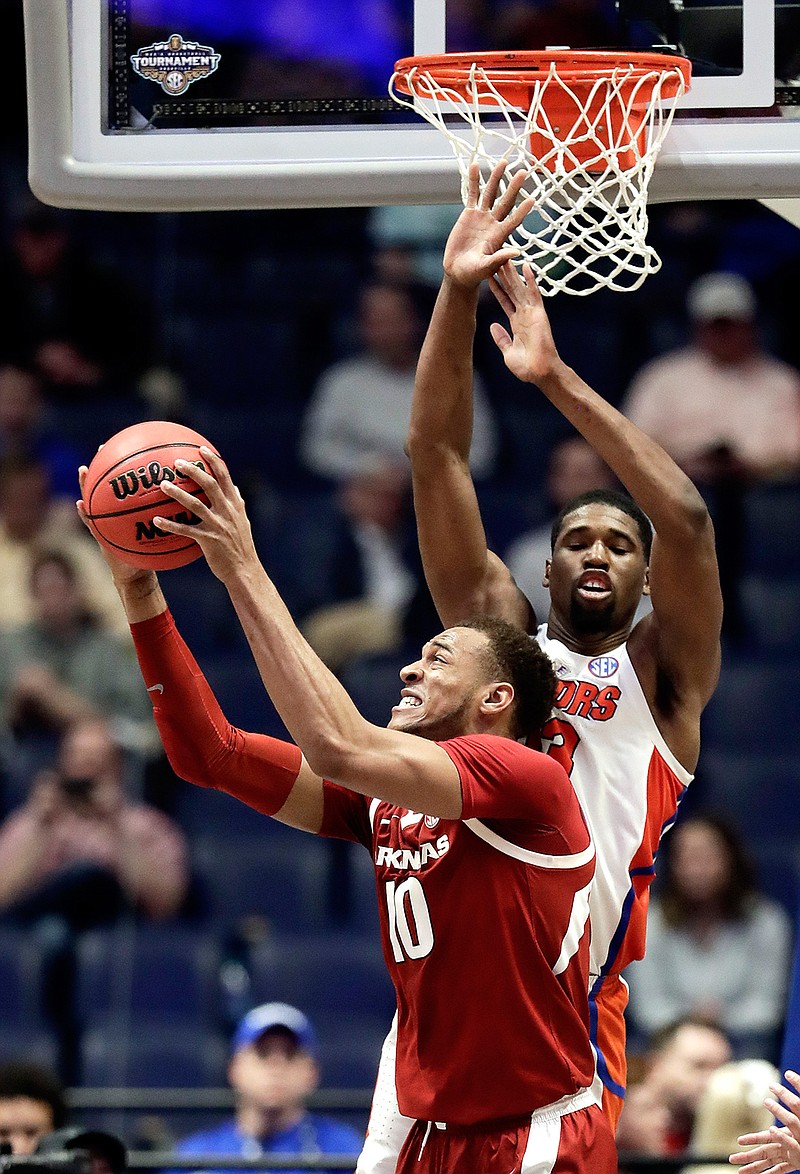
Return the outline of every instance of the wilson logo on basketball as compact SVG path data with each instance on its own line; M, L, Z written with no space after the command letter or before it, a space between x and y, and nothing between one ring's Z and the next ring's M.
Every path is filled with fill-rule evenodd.
M137 521L135 527L135 538L137 543L154 541L159 539L173 537L168 532L161 529L152 521ZM183 511L169 516L169 520L186 525L195 525L200 524L200 519L195 515L187 511Z
M189 479L186 474L179 473L170 467L154 461L135 470L130 470L109 479L108 483L118 501L136 495L141 489L147 490L156 487L164 480L172 482L185 480ZM202 470L206 468L200 460L191 463Z

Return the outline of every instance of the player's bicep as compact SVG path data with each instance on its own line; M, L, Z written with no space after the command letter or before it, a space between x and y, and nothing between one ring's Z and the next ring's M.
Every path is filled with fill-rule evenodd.
M654 536L650 567L650 586L653 609L651 624L658 662L679 688L686 682L699 692L703 702L711 695L719 675L722 599L712 526L709 518L705 531L692 542L687 542L679 549L670 547Z
M341 751L339 764L331 780L361 794L380 798L397 806L446 819L460 818L462 807L461 784L458 771L448 755L436 742L408 733L373 726L365 721L363 733Z
M323 780L313 772L303 757L299 773L285 802L273 817L286 825L316 834L320 832L322 826L324 809L324 789Z

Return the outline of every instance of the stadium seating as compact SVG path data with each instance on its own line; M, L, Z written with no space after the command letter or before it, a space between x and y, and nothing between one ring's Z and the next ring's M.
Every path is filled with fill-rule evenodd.
M159 925L125 924L115 928L83 935L76 948L76 1014L81 1031L103 1027L113 1038L114 1032L108 1025L129 1022L138 1030L149 1025L159 1028L182 1025L206 1030L222 1023L219 983L220 951L216 937L193 926L177 924Z

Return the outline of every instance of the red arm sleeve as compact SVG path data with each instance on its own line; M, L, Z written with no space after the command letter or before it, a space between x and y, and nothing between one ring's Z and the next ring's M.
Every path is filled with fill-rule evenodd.
M283 806L299 774L302 758L299 747L264 735L239 730L227 721L205 677L178 631L171 613L167 611L156 617L130 626L140 667L153 705L154 717L170 764L180 777L191 783L224 791L264 814L273 815Z

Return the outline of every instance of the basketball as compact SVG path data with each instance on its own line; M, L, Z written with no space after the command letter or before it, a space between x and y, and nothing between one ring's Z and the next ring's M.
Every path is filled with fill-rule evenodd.
M201 445L216 450L203 436L188 427L168 421L147 421L119 431L100 448L89 466L83 493L83 501L91 530L99 542L122 561L142 569L161 570L177 568L196 560L203 553L197 543L159 529L152 520L156 516L167 517L187 525L198 520L158 488L163 480L173 481L206 503L207 499L192 478L175 470L175 461L181 459L204 466L198 450Z

